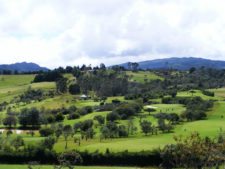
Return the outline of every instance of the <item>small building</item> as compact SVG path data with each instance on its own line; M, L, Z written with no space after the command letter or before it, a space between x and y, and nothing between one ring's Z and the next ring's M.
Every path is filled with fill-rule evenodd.
M89 97L86 95L84 94L80 96L80 99L83 100L87 100Z

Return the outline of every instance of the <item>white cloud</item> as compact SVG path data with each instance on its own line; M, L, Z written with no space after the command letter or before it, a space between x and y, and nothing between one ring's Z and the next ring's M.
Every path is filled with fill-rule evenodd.
M81 65L82 63L95 65L103 62L109 65L129 61L139 61L174 56L180 57L185 56L201 57L225 60L225 24L225 12L223 8L225 5L225 0L122 0L62 0L0 0L0 63L8 63L24 61L32 61L51 68L63 65Z

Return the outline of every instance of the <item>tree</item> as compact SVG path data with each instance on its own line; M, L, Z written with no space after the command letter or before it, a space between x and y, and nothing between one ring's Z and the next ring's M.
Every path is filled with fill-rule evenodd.
M103 125L105 122L105 117L100 115L97 116L96 117L95 115L94 120L98 121L99 125Z
M131 117L128 121L128 136L130 133L132 136L137 129L134 124L134 122L132 118Z
M11 116L7 116L7 117L3 119L3 123L4 125L9 127L10 129L12 126L16 126L17 122L17 120L15 116L9 115Z
M56 141L57 141L62 134L63 132L63 125L62 124L58 124L56 127L55 131Z
M56 114L55 119L57 122L63 121L64 119L65 118L61 112L60 112Z
M81 164L83 160L82 161L82 157L78 153L74 151L69 151L71 152L65 152L59 155L58 157L58 161L60 165L58 166L53 167L56 169L60 169L64 168L73 169L74 167L74 165L79 164Z
M104 63L101 63L100 66L101 71L102 70L106 70L106 67Z
M52 150L54 145L56 141L54 137L49 137L45 138L42 142L41 140L41 147L48 148L46 149Z
M73 95L80 94L81 90L80 92L80 86L77 84L71 84L69 87L69 93Z
M56 83L56 89L57 93L61 94L62 93L66 93L67 91L67 80L69 79L65 78L61 78L57 80Z
M172 125L168 123L169 124L166 124L165 119L161 118L159 119L158 120L158 126L159 130L161 130L164 134L165 131L170 132L173 128L173 126Z
M86 120L81 123L80 128L81 130L85 132L90 128L92 128L93 124L94 124L93 120L89 119L90 120Z
M118 127L116 123L114 122L108 122L107 125L106 125L110 132L109 133L109 137L112 138L118 137Z
M65 125L63 128L63 135L66 142L65 149L67 149L68 145L68 137L73 134L73 130L71 126L72 125Z
M147 111L149 114L149 116L151 112L155 112L156 110L153 108L148 108L144 110Z
M211 139L207 137L202 137L197 133L193 133L189 136L185 137L179 136L180 137L175 136L174 139L176 143L165 146L161 152L161 156L163 160L162 167L169 168L200 168L198 169L205 168L219 168L220 165L225 162L225 157L223 152L225 151L225 140L223 139L219 141L219 140L215 139Z
M120 117L118 113L116 112L112 112L108 114L107 115L106 117L107 121L112 121L112 122L120 119Z
M108 127L107 126L103 126L101 129L101 137L105 139L109 138L110 136L110 131Z
M54 134L54 130L52 128L46 127L45 128L41 128L39 131L40 135L43 137L47 137Z
M119 125L118 130L118 136L121 137L128 137L128 132L126 128L127 127L123 125Z
M152 132L152 123L149 121L145 120L140 123L143 134L144 132L145 134L146 135L151 132Z
M12 140L11 144L15 149L17 152L19 148L23 146L24 146L24 141L22 137L21 136L17 136L16 138Z
M196 71L196 68L195 67L191 67L189 70L190 75L191 74Z
M32 127L39 126L40 124L40 116L39 112L40 113L38 109L37 108L33 108L29 109L25 108L26 109L22 109L21 113L20 111L19 119L19 123L24 127L28 127L26 126L31 125Z
M7 130L6 135L8 137L14 133L10 130Z
M135 62L133 63L131 63L132 71L136 72L138 68L139 64Z
M94 139L93 138L95 134L94 130L92 129L94 128L90 128L86 130L85 134L86 140L90 139Z
M43 72L36 75L33 81L34 83L38 82L42 82L46 81L49 82L53 82L57 80L58 79L63 77L60 73L60 72L55 70L53 71Z

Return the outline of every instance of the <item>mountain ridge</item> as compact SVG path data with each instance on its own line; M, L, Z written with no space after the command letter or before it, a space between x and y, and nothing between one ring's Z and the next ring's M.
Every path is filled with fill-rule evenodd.
M157 59L153 60L149 60L145 61L137 62L139 65L138 69L145 69L143 70L150 69L169 69L186 70L191 69L189 68L194 67L199 68L203 66L208 68L225 69L225 61L217 60L206 59L202 58L188 57L179 57L181 58L175 57L170 57L172 58ZM129 61L125 63L121 64L118 65L124 67L129 70L128 65Z
M49 69L45 67L42 67L35 63L29 62L16 62L18 63L8 64L0 64L0 70L8 70L13 71L24 72L28 72L43 71L48 71Z

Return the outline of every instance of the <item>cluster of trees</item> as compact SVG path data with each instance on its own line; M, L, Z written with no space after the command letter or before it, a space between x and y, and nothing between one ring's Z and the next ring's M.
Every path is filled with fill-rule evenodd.
M79 146L81 144L81 140L86 139L84 140L92 139L94 139L93 138L95 134L93 127L94 122L92 121L94 120L84 120L86 121L75 123L73 126L69 125L65 125L61 124L53 125L50 127L42 127L39 131L40 135L44 137L54 137L56 138L56 142L62 135L66 143L65 145L65 149L69 148L68 147L68 139L70 138L74 138L74 143L78 143ZM79 132L81 137L74 136Z
M6 117L3 120L3 124L8 127L10 128L14 126L14 127L19 123L22 128L39 128L39 126L43 124L47 124L56 122L60 122L64 120L66 114L67 115L72 115L78 109L74 106L71 106L67 108L54 109L50 110L46 109L29 108L25 108L18 112L14 112L11 108L7 109Z
M109 121L115 121L120 119L125 120L131 117L132 116L137 115L142 109L142 104L137 102L137 103L132 102L134 103L122 103L115 108L112 112L108 114L106 118L108 122Z
M41 82L54 82L59 79L63 77L61 73L59 71L53 70L54 71L42 72L36 75L33 81L34 83Z
M205 119L207 116L206 112L208 109L213 107L213 101L209 100L209 101L204 100L200 97L195 97L191 99L185 103L186 109L186 110L182 115L182 117L186 118L189 121L191 121Z
M174 138L176 143L174 144L168 145L163 148L161 152L161 156L163 161L162 166L166 168L218 168L223 164L225 163L225 140L223 135L221 133L217 138L213 139L208 137L201 137L198 133L194 133L189 136L185 138L181 136L177 137L176 135Z
M29 86L28 90L26 90L23 94L19 95L19 99L18 102L24 102L28 103L33 100L35 100L39 101L43 100L44 96L44 92L40 89L31 89Z
M5 75L19 74L18 73L18 71L7 70L3 69L5 70L0 70L0 74Z
M124 125L119 125L114 122L107 122L106 124L102 126L101 131L101 133L100 140L105 139L111 138L124 137L128 137L128 133L129 134L126 126Z
M83 72L77 79L77 83L80 87L80 90L84 93L88 93L88 91L93 91L95 92L97 96L101 97L106 96L111 96L124 95L127 93L128 85L128 78L124 73L122 74L118 74L118 73L114 71L110 71L101 70L97 71L93 71Z
M166 80L169 86L171 86L175 87L180 90L203 89L216 88L223 87L225 84L225 70L222 70L210 68L200 67L202 68L191 68L189 72L185 71L170 71L166 71L166 74L164 70L163 76L167 79Z
M211 91L206 90L202 90L202 93L207 96L214 97L215 95L215 93Z
M2 102L4 103L0 103L0 111L2 111L6 109L8 104L7 102Z
M154 115L158 120L158 124L157 126L153 125L151 121L145 120L140 120L140 124L142 132L146 135L148 135L150 132L153 136L154 134L157 135L159 130L160 131L163 133L167 132L171 132L171 130L175 127L173 126L179 122L179 116L177 114L173 113L168 114L164 113L159 113L155 115Z
M162 103L167 104L182 104L186 106L186 110L182 115L182 117L187 119L189 121L199 120L207 118L206 111L212 107L214 102L211 100L204 100L200 97L178 97L174 98L170 97L165 97L162 99Z
M128 70L130 70L134 71L134 72L138 70L139 64L136 62L128 62L128 65L127 63Z

